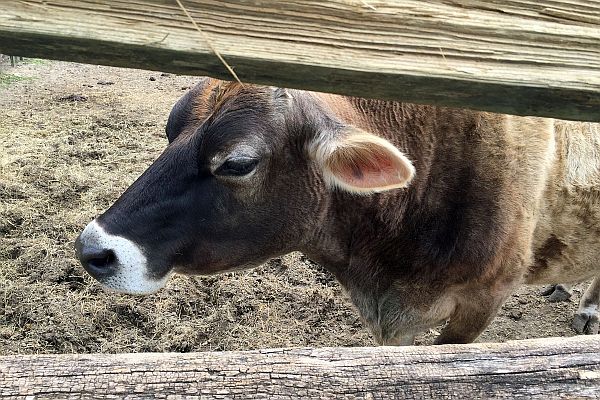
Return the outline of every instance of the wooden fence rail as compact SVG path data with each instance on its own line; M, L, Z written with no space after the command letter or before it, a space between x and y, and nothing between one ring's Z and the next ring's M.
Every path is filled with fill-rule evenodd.
M29 398L124 398L128 396L151 396L155 398L179 398L193 396L205 398L349 398L354 399L429 398L506 398L511 399L600 398L600 335L581 337L536 339L504 343L410 347L274 349L242 352L219 352L174 354L140 353L136 354L54 355L0 356L0 399L18 396L35 396Z
M507 113L600 121L600 0L444 0L430 1L326 0L322 1L234 0L182 0L211 42L244 81L370 97L464 107ZM230 75L211 51L204 37L196 31L174 0L85 0L4 0L0 6L0 53L158 70L231 79Z

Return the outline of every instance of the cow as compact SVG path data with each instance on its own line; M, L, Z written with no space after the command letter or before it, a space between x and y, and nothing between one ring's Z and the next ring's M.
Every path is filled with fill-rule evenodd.
M598 332L600 221L600 134L599 125L387 101L235 83L205 78L176 103L165 126L169 144L158 158L106 212L88 224L75 242L76 253L84 268L106 288L130 294L149 294L162 288L172 274L201 275L250 268L292 251L300 251L329 270L345 289L378 343L386 345L411 345L417 333L447 322L436 343L469 343L480 335L515 288L522 283L553 284L595 279L581 301L572 326L580 333ZM559 295L566 287L559 285L551 287Z

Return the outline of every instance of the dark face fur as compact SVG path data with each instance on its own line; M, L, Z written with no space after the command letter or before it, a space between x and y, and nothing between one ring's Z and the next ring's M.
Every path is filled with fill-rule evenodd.
M293 250L310 234L311 224L319 202L314 198L319 190L308 190L310 175L303 145L287 124L285 114L291 106L289 97L285 92L267 88L231 86L210 88L211 81L201 84L179 101L172 110L167 127L167 134L170 144L164 152L136 182L122 195L112 207L92 223L78 240L79 255L88 272L111 288L128 292L154 291L155 285L142 283L146 281L161 282L172 272L191 274L206 274L258 265L270 258ZM144 256L146 265L138 267L137 277L119 273L120 262L132 251L126 247L135 247ZM124 244L107 250L100 242L112 239ZM129 270L136 269L134 265L127 265ZM140 284L126 282L133 279Z

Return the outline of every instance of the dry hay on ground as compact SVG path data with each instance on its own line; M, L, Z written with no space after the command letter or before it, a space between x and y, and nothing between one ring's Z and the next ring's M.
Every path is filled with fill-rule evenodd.
M14 68L0 65L0 354L70 352L126 352L227 350L287 346L357 346L374 344L345 295L329 273L297 253L274 260L255 270L203 278L175 277L165 290L149 297L134 297L104 292L82 269L74 257L72 242L86 223L110 205L165 147L164 125L172 104L198 79L145 71L46 61L27 61ZM549 304L537 294L538 288L523 288L509 300L481 340L491 341L572 334L568 325L578 297L564 304ZM434 336L432 332L418 340L428 342Z

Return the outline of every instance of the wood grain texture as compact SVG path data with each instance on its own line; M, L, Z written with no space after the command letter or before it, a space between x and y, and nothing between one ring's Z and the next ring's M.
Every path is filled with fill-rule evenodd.
M600 0L459 0L413 1L340 0L314 1L245 0L237 1L183 0L185 4L216 48L234 68L242 81L362 96L472 108L507 113L600 121ZM164 71L232 79L173 0L98 1L44 0L4 0L0 8L0 52L4 53Z
M506 398L511 399L600 398L600 335L586 337L552 338L509 342L502 344L480 344L410 347L273 349L243 352L220 352L176 354L170 353L75 355L36 355L0 357L0 398L34 395L36 399L55 398L95 398L100 399L134 397L174 398L191 397L214 398L348 398L352 399L431 398Z

